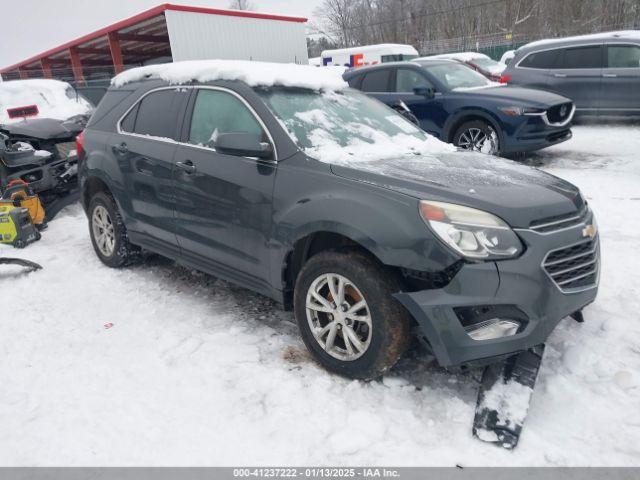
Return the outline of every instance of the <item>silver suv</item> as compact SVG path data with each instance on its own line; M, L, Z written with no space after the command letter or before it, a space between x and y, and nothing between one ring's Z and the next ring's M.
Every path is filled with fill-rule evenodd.
M500 82L552 91L572 99L576 106L576 115L640 115L640 31L620 31L534 42L526 45L517 50L514 58L503 73Z

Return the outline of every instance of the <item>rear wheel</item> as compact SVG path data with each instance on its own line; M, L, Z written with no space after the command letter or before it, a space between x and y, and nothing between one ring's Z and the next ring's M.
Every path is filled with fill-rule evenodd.
M330 371L352 378L371 379L378 377L394 365L407 348L409 341L409 316L391 295L401 289L392 274L362 252L337 252L329 251L315 255L306 263L298 277L294 293L294 303L296 319L306 346L318 362Z
M139 254L139 249L129 243L125 226L116 204L112 196L105 192L98 192L91 199L88 211L90 236L95 251L100 260L106 265L113 268L117 268L127 265L136 259Z
M474 120L465 123L458 128L454 134L453 143L460 148L467 150L476 151L489 154L498 155L500 152L499 138L495 129L485 121L479 120Z

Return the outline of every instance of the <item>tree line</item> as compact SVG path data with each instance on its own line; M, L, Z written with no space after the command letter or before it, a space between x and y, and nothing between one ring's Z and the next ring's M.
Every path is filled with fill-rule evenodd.
M309 56L318 56L323 48L336 48L379 43L396 43L411 44L424 54L460 49L470 49L497 44L522 43L538 39L590 33L611 30L640 28L640 0L324 0L313 16L317 19L310 25Z

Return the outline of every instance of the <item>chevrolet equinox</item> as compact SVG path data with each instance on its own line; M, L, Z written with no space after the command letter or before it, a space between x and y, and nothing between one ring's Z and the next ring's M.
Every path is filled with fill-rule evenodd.
M593 214L577 187L545 172L481 153L461 151L428 135L387 106L351 88L331 68L235 61L204 61L144 67L121 73L114 81L79 140L79 174L92 244L99 259L109 267L123 267L138 258L143 248L273 298L294 313L304 342L315 359L327 369L353 378L370 379L386 372L404 352L412 335L420 337L443 367L486 364L543 343L561 319L579 312L595 299L599 276L599 243Z

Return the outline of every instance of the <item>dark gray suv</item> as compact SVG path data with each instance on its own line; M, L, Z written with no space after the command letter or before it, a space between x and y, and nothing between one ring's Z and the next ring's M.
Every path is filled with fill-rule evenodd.
M462 152L429 136L387 106L345 86L332 89L312 88L318 68L295 66L289 79L286 66L272 66L285 76L268 81L212 80L237 76L214 62L210 70L201 65L191 77L187 66L171 84L146 71L110 88L79 141L79 173L91 239L98 258L109 267L121 267L139 258L143 248L269 296L294 311L304 341L315 358L329 370L358 379L380 376L403 354L413 333L423 339L442 366L491 362L543 343L559 321L595 300L599 276L599 244L593 215L576 186L530 167L479 153Z
M514 58L503 73L501 82L516 85L546 90L572 98L576 107L576 115L640 115L640 31L622 31L541 41L528 44L517 50Z

